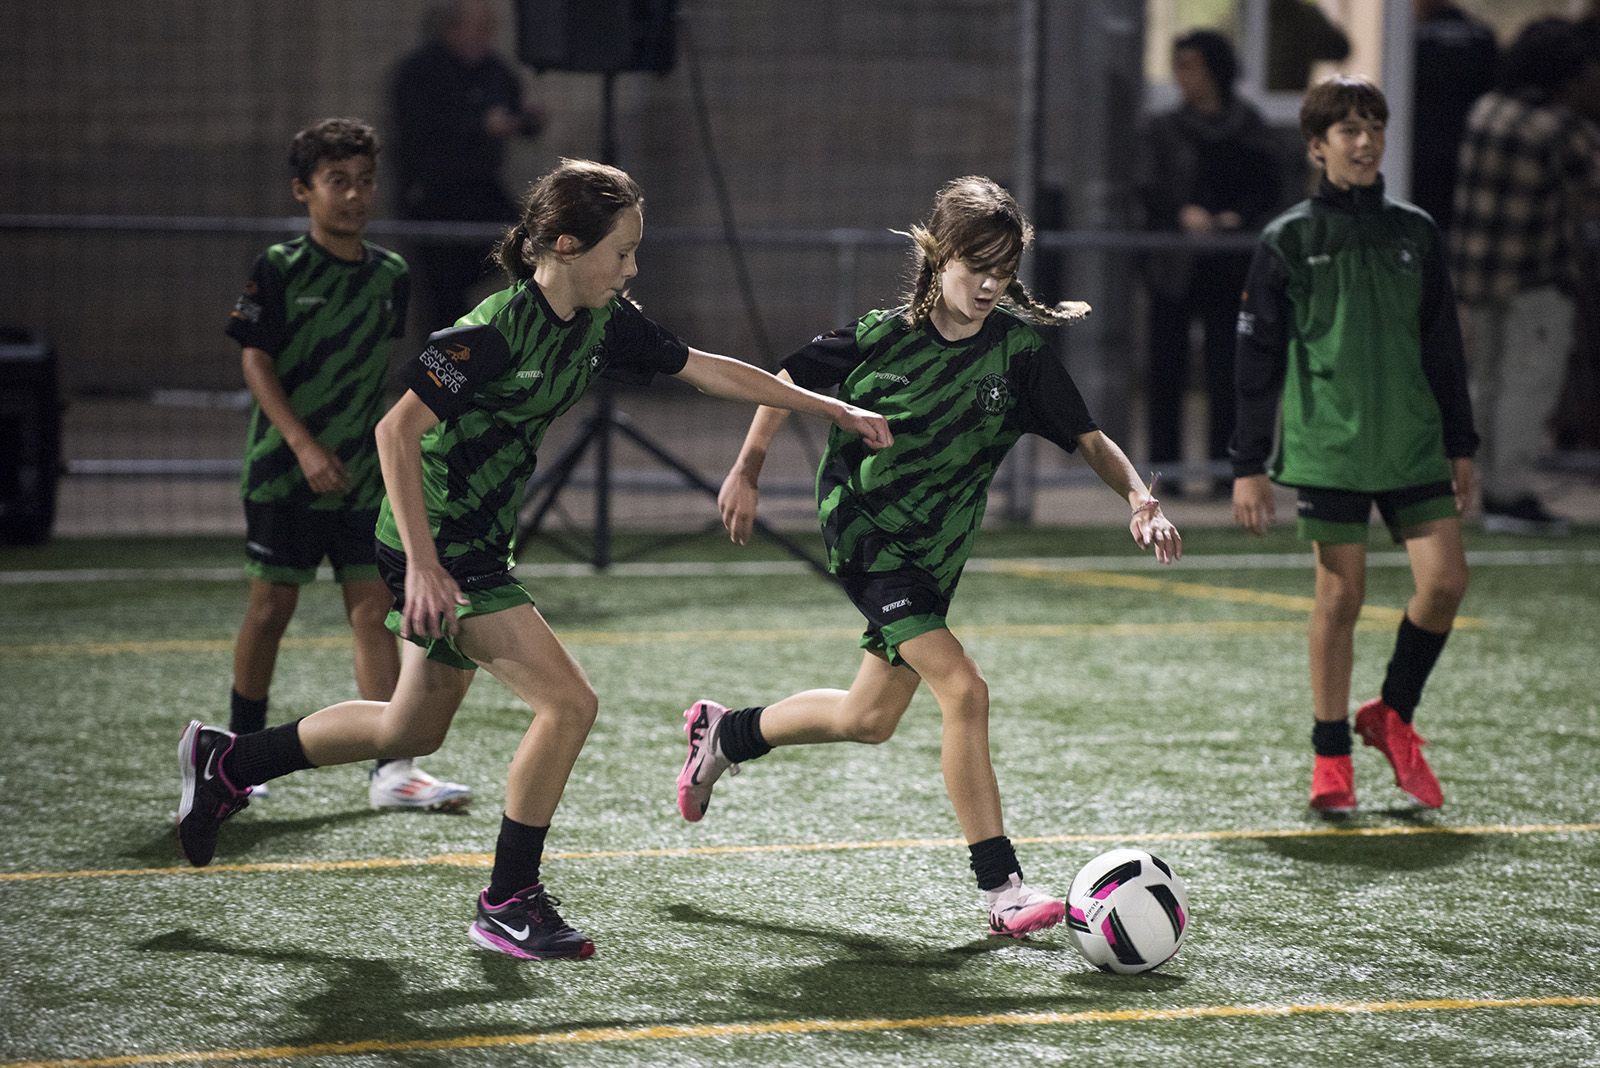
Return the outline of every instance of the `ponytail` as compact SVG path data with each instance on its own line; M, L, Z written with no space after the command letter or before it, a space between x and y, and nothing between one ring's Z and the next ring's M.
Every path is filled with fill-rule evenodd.
M519 222L508 230L496 247L493 253L493 260L506 273L513 284L532 277L534 268L527 253L526 247L529 239L529 231L525 223Z

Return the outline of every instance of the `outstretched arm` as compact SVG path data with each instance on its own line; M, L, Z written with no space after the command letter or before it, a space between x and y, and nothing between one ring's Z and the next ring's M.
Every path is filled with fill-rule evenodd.
M677 375L702 392L727 399L751 401L767 406L817 415L826 418L843 429L859 435L869 448L880 449L892 443L892 436L883 417L832 398L802 388L752 365L740 361L690 348L687 363Z
M1127 501L1133 513L1130 522L1130 533L1141 548L1153 548L1157 559L1163 563L1170 563L1182 557L1181 536L1174 525L1161 513L1160 504L1153 494L1154 483L1147 487L1119 446L1101 431L1093 430L1078 437L1078 445L1086 462L1104 482Z

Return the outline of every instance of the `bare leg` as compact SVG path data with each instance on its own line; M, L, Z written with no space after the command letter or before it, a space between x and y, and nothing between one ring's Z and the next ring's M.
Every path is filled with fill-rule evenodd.
M513 756L508 776L505 812L512 821L534 827L548 826L597 714L598 699L581 669L531 604L463 621L459 643L463 651L516 693L534 712L533 720Z
M882 657L868 652L849 690L815 689L792 695L765 707L760 723L762 737L772 746L851 741L877 744L891 737L921 681L916 672L903 666L892 666Z
M1347 719L1353 662L1353 633L1365 596L1366 547L1359 544L1330 544L1318 542L1313 545L1316 559L1315 602L1310 624L1309 643L1310 674L1315 718L1323 723Z
M380 579L346 581L342 586L347 619L352 629L355 679L359 695L365 700L387 701L394 692L400 672L400 660L397 639L385 626L385 620L394 600L387 586Z
M233 687L241 696L254 701L265 700L268 696L282 638L297 606L299 587L289 583L275 583L252 577L247 608L239 630L234 649Z
M952 633L941 629L914 638L898 647L901 655L924 679L940 705L942 716L942 766L946 787L966 841L970 844L1005 834L999 792L989 750L989 698L987 684L978 667Z
M1468 573L1459 519L1453 517L1424 523L1405 543L1416 587L1407 607L1407 615L1418 628L1436 634L1450 631L1468 585Z
M440 746L476 672L428 660L422 647L407 643L403 652L399 681L390 702L350 700L323 709L301 720L298 737L308 760L317 767L378 758L404 758L433 752Z

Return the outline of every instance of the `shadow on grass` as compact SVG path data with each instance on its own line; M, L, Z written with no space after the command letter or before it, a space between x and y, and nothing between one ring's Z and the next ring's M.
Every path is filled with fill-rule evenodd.
M806 1017L870 1019L1064 1010L1073 1007L1071 994L1064 1000L1060 979L1077 980L1050 964L1047 971L1017 968L1017 982L1038 990L1032 994L996 986L989 977L970 972L973 960L997 951L1066 956L1065 968L1088 967L1065 942L984 938L948 948L930 948L828 927L788 924L712 912L694 905L676 904L660 910L671 923L733 930L736 938L775 936L786 941L818 942L823 959L782 970L765 986L745 985L736 992L753 1007L771 1010L781 1018ZM1104 999L1087 993L1078 1007L1088 1008ZM1110 984L1092 993L1110 994Z
M242 862L246 853L256 846L277 838L381 817L386 814L368 809L353 809L291 819L254 818L250 815L230 818L220 836L217 860L221 862ZM170 862L178 849L173 825L169 821L160 833L116 855L126 858L156 863Z
M1391 871L1417 871L1457 864L1482 847L1482 836L1435 825L1430 815L1414 808L1396 808L1385 810L1364 810L1361 817L1328 823L1334 833L1305 837L1266 837L1241 840L1290 860L1343 867L1361 867ZM1363 830L1381 828L1370 819L1374 816L1418 827L1419 834L1362 834Z
M187 955L197 978L217 970L219 964L203 961L203 954L226 957L230 968L246 967L248 963L308 966L321 978L294 985L295 998L287 998L271 1013L270 1021L296 1021L304 1027L293 1034L262 1031L260 1044L290 1047L328 1043L383 1042L399 1046L477 1036L510 1035L636 1025L635 1019L561 1021L547 1028L537 1010L540 998L561 986L564 978L557 972L580 965L570 962L525 963L495 953L478 956L484 985L473 989L426 987L426 974L413 960L347 955L307 948L276 948L242 932L225 939L182 928L131 945L135 952ZM435 1017L441 1012L525 1001L524 1007L497 1012L503 1024L487 1025L480 1021L457 1027L429 1026L417 1017ZM518 1063L547 1063L543 1055L524 1047L516 1052ZM434 1054L448 1061L450 1050Z

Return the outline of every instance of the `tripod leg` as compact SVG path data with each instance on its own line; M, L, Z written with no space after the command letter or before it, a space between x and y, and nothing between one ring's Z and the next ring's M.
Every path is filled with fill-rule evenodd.
M615 412L613 417L616 428L635 444L662 464L675 472L689 485L699 489L716 502L719 489L686 464L646 436L624 413ZM833 580L826 567L802 547L758 518L753 525L757 531L777 544L793 557L806 563L823 576Z
M604 429L599 415L589 418L573 439L541 474L530 483L527 492L528 499L523 508L524 517L518 538L538 533L545 516L553 505L557 496L572 476L584 453Z

